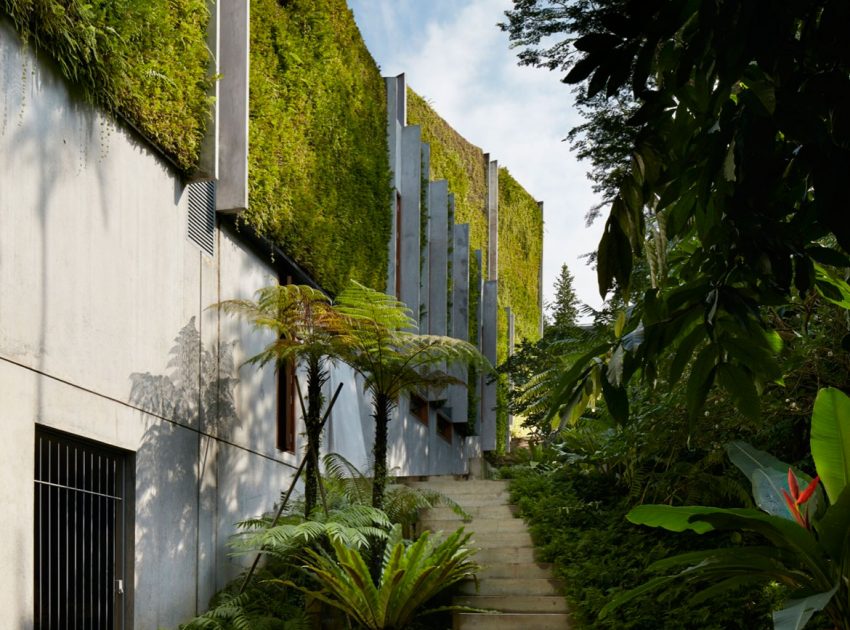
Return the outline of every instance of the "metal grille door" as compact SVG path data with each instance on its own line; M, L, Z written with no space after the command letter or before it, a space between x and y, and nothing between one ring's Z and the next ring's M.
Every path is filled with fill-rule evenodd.
M126 455L121 451L37 427L36 432L35 460L35 628L43 630L125 630L124 599L125 501Z

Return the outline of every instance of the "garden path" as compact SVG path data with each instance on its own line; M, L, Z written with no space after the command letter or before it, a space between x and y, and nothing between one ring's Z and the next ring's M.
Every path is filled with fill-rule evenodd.
M478 629L497 630L521 628L525 630L562 630L570 627L567 609L560 582L552 578L551 565L535 561L535 551L525 522L516 516L515 508L509 504L508 481L457 479L453 477L432 477L426 481L409 481L411 486L436 490L452 498L473 517L467 524L448 507L436 507L423 512L419 527L433 531L452 531L463 525L473 535L471 542L480 550L474 558L483 566L478 575L479 587L477 593L473 581L461 585L461 595L454 598L454 603L496 611L491 613L454 613L454 630L469 630Z

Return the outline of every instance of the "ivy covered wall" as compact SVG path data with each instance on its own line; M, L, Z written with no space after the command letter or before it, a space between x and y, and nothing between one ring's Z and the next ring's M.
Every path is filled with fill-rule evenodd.
M515 315L515 337L517 344L523 337L535 341L539 335L539 267L542 263L542 213L536 201L510 174L507 169L501 167L499 175L499 299L497 356L499 363L507 357L507 322L503 308L510 305ZM487 167L482 150L465 139L437 114L421 96L408 89L408 123L421 125L422 141L430 143L430 157L431 179L446 179L449 183L449 190L455 194L455 222L470 224L470 250L481 249L483 253L482 267L485 279L487 275L487 248L488 238L486 204L486 179ZM477 314L477 304L470 304L471 335L475 334L473 313Z
M345 0L254 0L251 5L249 209L242 217L262 234L274 240L322 286L335 293L351 278L379 290L386 286L387 250L391 223L389 166L387 156L385 86L377 66L367 50Z
M52 58L65 78L79 90L86 100L122 117L173 160L183 171L190 171L197 164L211 105L208 91L211 85L207 72L210 58L206 42L206 29L209 18L206 0L0 0L0 14L10 18L23 41ZM22 68L22 81L26 82L29 72Z
M499 285L498 289L499 309L499 340L507 339L507 319L503 308L510 306L515 317L515 339L517 344L523 339L535 340L539 338L539 269L542 264L543 226L542 212L536 200L514 179L506 168L499 168ZM498 354L500 362L507 358L507 344L500 343Z

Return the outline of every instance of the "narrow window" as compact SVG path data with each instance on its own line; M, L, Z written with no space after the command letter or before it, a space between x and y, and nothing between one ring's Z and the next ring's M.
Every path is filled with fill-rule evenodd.
M421 397L415 394L410 394L410 413L426 426L429 424L428 412L429 410L427 401Z
M276 436L276 448L281 451L290 452L295 452L295 399L297 395L295 383L295 365L291 361L278 366L276 377L277 381ZM280 283L285 285L292 284L292 276L281 278Z
M401 299L401 253L402 231L401 227L402 215L402 198L400 193L396 190L396 237L395 260L395 290L397 299Z
M453 424L446 416L441 413L437 413L437 434L450 444L452 442L453 430Z

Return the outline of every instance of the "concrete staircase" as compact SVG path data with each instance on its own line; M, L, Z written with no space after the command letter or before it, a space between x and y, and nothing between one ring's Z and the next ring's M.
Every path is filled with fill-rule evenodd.
M462 480L446 477L432 477L429 481L408 482L413 487L426 487L443 493L453 499L472 515L472 522L465 523L447 507L432 508L423 514L420 523L422 529L450 532L461 526L473 533L472 544L480 550L475 558L482 566L477 594L473 581L461 585L461 595L453 600L457 604L497 611L492 613L454 613L454 630L486 629L491 630L513 629L532 630L568 629L569 621L565 600L561 593L560 583L552 578L550 565L536 562L532 542L524 522L515 516L515 508L509 505L508 481Z

